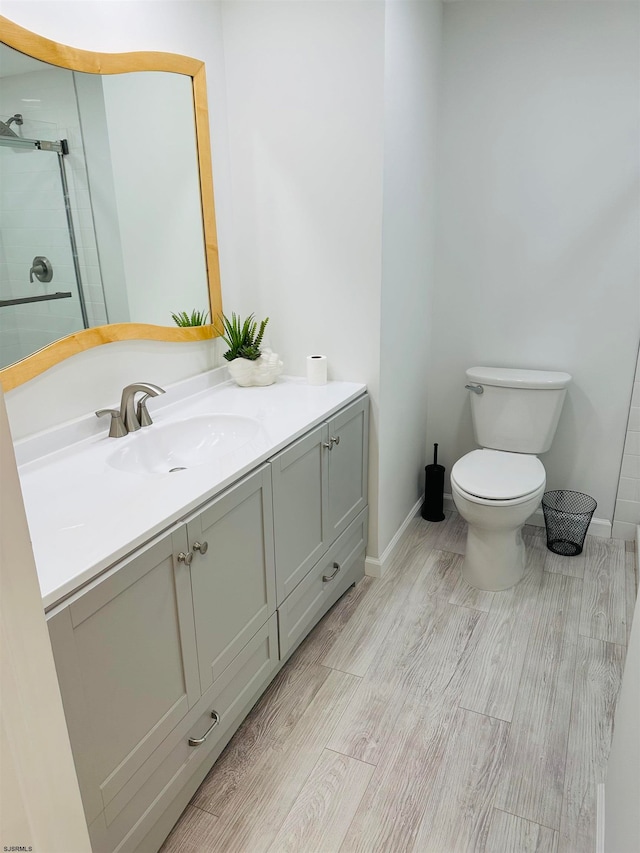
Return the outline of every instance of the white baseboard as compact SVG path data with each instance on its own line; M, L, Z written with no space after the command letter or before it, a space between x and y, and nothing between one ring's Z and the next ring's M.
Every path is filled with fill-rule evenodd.
M593 518L588 529L588 534L602 538L611 538L612 532L612 522L606 519ZM533 526L541 527L545 526L543 511L540 507L529 518L526 523ZM452 511L456 509L451 494L444 494L444 504L445 510Z
M380 559L367 556L365 559L365 575L376 578L382 577L383 571L382 563Z
M383 553L379 558L366 557L365 562L365 574L372 577L378 578L382 577L389 565L393 557L394 553L403 534L411 521L419 512L423 503L423 497L421 497L412 508Z
M598 783L597 788L596 819L596 838L595 853L605 853L605 783Z

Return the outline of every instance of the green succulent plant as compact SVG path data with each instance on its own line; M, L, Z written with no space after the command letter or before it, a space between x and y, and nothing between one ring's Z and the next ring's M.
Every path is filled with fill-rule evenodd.
M261 354L260 348L266 326L269 321L268 317L261 322L259 326L252 313L243 322L238 314L232 313L231 320L223 314L220 317L224 330L223 339L229 348L224 357L228 362L238 358L244 358L250 360L257 360Z
M172 318L178 327L187 327L202 326L207 324L209 313L208 311L201 311L194 309L190 315L185 311L171 314Z

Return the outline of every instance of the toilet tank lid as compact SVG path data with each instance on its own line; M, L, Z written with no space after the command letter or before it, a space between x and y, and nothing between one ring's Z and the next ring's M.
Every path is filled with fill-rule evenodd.
M520 369L476 366L467 370L466 375L467 379L478 384L516 388L537 389L559 389L566 388L571 381L571 375L565 372L524 369Z

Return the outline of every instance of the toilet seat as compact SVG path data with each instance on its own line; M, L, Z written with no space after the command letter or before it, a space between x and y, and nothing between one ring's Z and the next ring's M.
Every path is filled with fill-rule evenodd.
M533 455L485 449L471 451L454 464L451 474L452 482L471 500L477 499L481 502L521 502L545 486L546 478L544 466L538 458Z

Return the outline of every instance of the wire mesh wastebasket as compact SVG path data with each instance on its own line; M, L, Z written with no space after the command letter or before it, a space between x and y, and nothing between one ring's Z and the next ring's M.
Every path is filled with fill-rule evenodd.
M564 556L576 556L582 552L585 538L592 517L597 505L596 501L591 497L582 493L566 490L548 491L543 495L542 502L547 538L547 548L557 554Z

